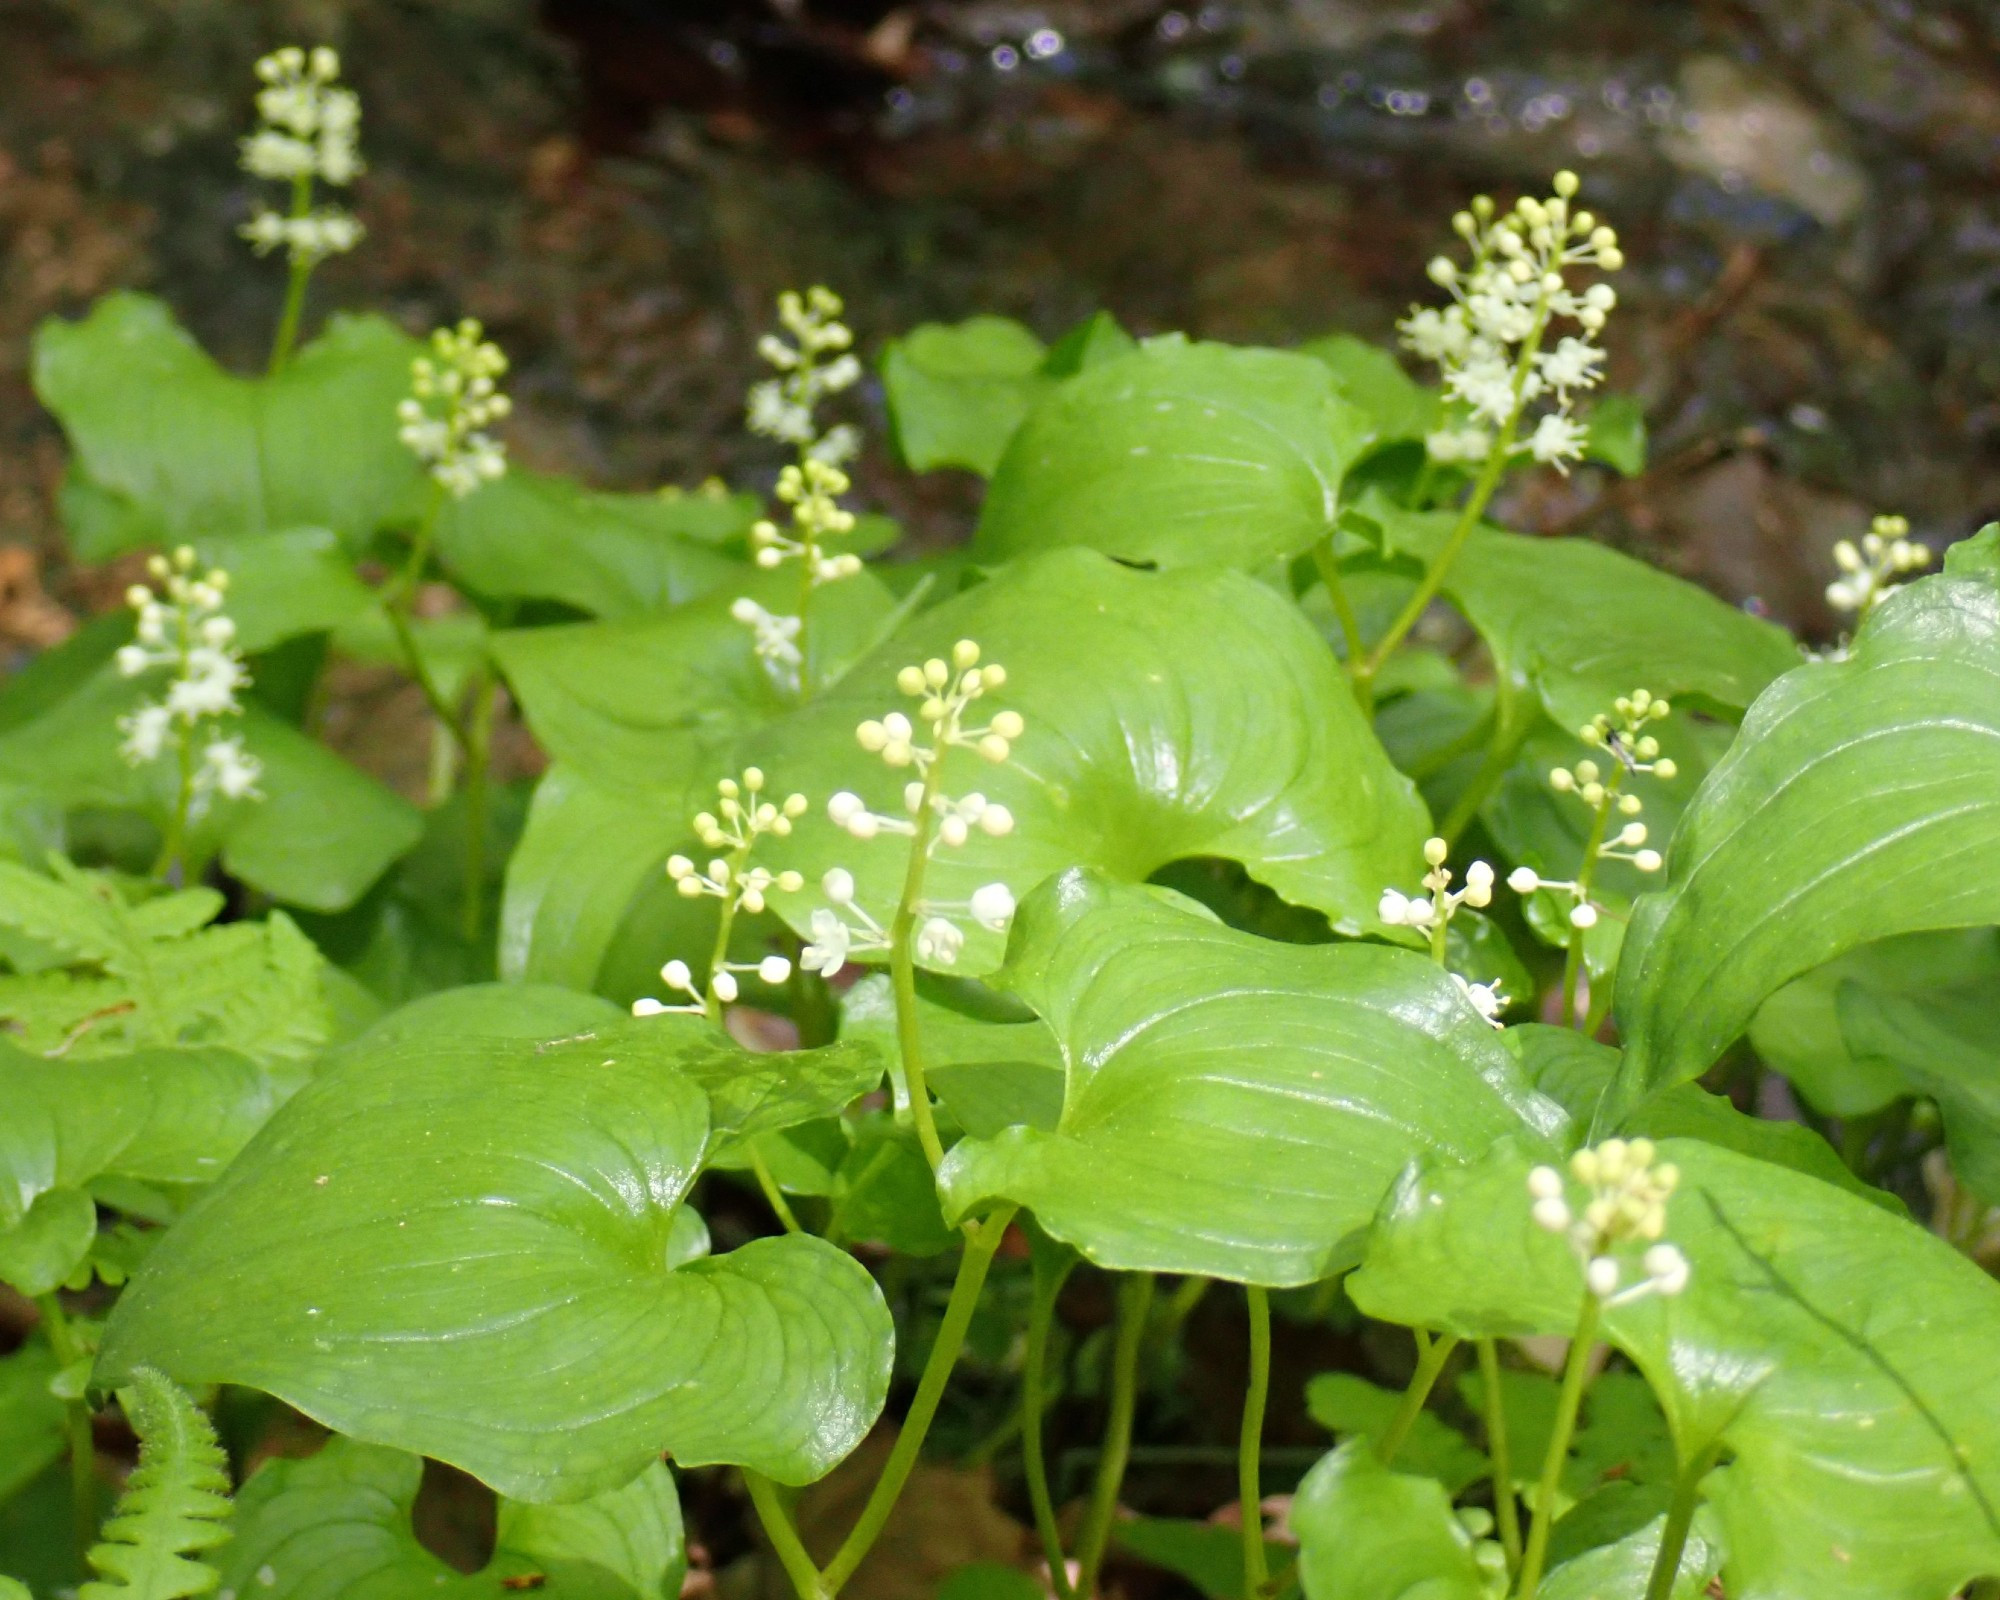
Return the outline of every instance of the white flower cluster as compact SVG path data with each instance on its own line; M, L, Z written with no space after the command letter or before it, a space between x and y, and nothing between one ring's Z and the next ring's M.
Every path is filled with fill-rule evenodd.
M1901 516L1885 515L1874 517L1870 531L1864 535L1859 548L1851 541L1843 539L1835 545L1833 555L1843 575L1826 588L1826 599L1835 609L1865 618L1903 576L1928 566L1932 554L1928 547L1909 539L1909 522Z
M1609 778L1594 760L1579 761L1573 769L1558 767L1550 771L1549 783L1557 793L1574 795L1601 817L1577 880L1548 879L1525 865L1509 874L1508 886L1523 896L1544 889L1568 894L1573 902L1568 918L1572 926L1586 931L1597 924L1601 910L1589 898L1589 879L1597 860L1625 860L1642 873L1654 873L1664 864L1659 850L1647 846L1648 828L1637 819L1644 806L1641 796L1621 788L1626 774L1648 774L1666 781L1677 775L1676 762L1661 755L1658 740L1645 729L1670 715L1671 703L1642 688L1614 701L1615 718L1601 713L1578 731L1583 742L1610 753L1616 764ZM1607 836L1612 812L1627 818L1617 833Z
M954 798L939 789L943 760L952 748L970 749L994 764L1006 762L1025 725L1020 714L999 710L982 726L968 726L967 713L977 701L1006 682L1006 671L997 664L980 665L980 647L971 640L960 640L949 659L937 658L901 669L896 682L902 693L919 700L918 719L928 731L930 742L920 742L920 729L901 711L858 724L857 741L891 767L915 772L904 793L904 817L875 813L854 792L838 792L828 801L828 818L858 841L886 834L909 837L926 860L940 848L959 848L977 831L995 839L1013 832L1014 819L1008 808L976 791ZM800 956L805 969L831 976L855 952L891 950L892 934L856 903L854 879L844 868L827 872L821 887L835 909L818 909L810 920L811 940ZM1014 916L1015 898L1003 882L984 884L964 903L924 900L916 904L912 948L917 958L933 965L952 965L964 946L964 932L953 918L964 914L989 931L1003 932Z
M766 518L752 526L750 541L757 566L769 570L795 559L804 562L807 584L814 587L853 576L862 569L861 557L852 553L826 553L826 539L852 532L856 516L838 505L837 497L852 488L848 475L837 466L809 455L801 464L785 466L776 485L777 498L792 506L793 535L788 535Z
M1491 904L1494 870L1485 860L1474 860L1466 869L1464 888L1454 892L1450 888L1453 874L1446 864L1449 844L1439 836L1427 840L1422 851L1430 869L1421 881L1428 896L1411 897L1394 888L1385 889L1378 904L1378 917L1385 925L1407 927L1430 936L1434 953L1442 962L1446 928L1461 905L1483 908ZM1449 974L1470 1005L1487 1021L1497 1028L1510 1001L1499 983L1476 984L1455 973Z
M199 765L185 768L190 815L198 815L214 793L231 800L261 798L256 789L262 764L245 750L241 736L221 737L219 719L241 713L237 692L249 685L232 620L222 613L229 578L219 569L197 577L195 551L183 545L169 557L152 557L148 569L162 591L137 583L127 590L127 601L136 613L135 642L121 648L116 655L118 671L132 679L162 667L174 673L162 701L146 704L119 721L125 759L135 765L149 763L169 751L199 751Z
M505 448L484 430L511 413L511 400L498 390L498 380L508 369L507 359L497 345L484 340L482 325L469 317L452 329L438 329L432 334L430 354L418 356L412 363L412 395L398 404L399 439L429 468L431 476L455 498L464 498L485 483L505 476Z
M1615 1138L1573 1154L1570 1175L1590 1191L1580 1213L1572 1208L1563 1174L1551 1166L1537 1166L1527 1175L1533 1221L1545 1230L1566 1236L1584 1269L1586 1287L1606 1308L1624 1305L1653 1294L1670 1297L1683 1293L1690 1278L1690 1266L1680 1249L1663 1241L1667 1202L1678 1185L1679 1171L1672 1163L1656 1162L1654 1144L1643 1138L1627 1141ZM1645 1244L1639 1279L1623 1286L1624 1266L1613 1252L1630 1243Z
M778 298L778 319L790 342L776 333L766 334L758 345L759 354L779 375L755 384L749 392L747 423L751 431L799 447L806 457L837 466L851 458L860 447L858 431L844 424L820 433L815 411L821 401L852 386L861 376L860 362L852 353L853 333L840 319L845 307L839 296L821 285L803 294L788 290Z
M1450 293L1453 302L1444 308L1418 307L1399 325L1406 347L1440 366L1453 407L1449 422L1426 440L1430 458L1441 463L1482 464L1497 447L1506 455L1525 453L1562 471L1583 456L1587 430L1570 416L1574 395L1599 383L1605 352L1591 341L1616 303L1615 291L1600 281L1578 292L1569 287L1568 272L1580 266L1615 272L1624 263L1614 230L1570 204L1580 184L1574 172L1558 172L1548 200L1523 197L1512 211L1497 215L1491 198L1480 196L1453 218L1454 229L1471 249L1467 267L1441 255L1429 264L1430 279ZM1525 441L1516 437L1527 408L1544 398L1553 402ZM1581 329L1543 349L1550 322L1561 316Z
M792 870L777 872L750 864L749 858L762 836L786 837L809 806L804 794L793 793L780 802L764 798L765 774L755 766L746 768L739 779L725 777L717 783L718 801L715 812L702 811L692 820L696 836L704 847L721 852L702 867L684 854L669 856L665 873L685 898L714 897L723 903L723 918L707 994L698 986L686 961L670 959L659 972L668 989L689 997L688 1003L671 1005L652 997L633 1002L633 1015L642 1017L677 1012L708 1014L739 997L739 973L755 973L765 984L782 984L791 976L791 962L781 955L768 955L755 962L737 962L726 959L728 933L736 912L762 913L772 892L795 893L803 887L803 876Z
M780 688L795 694L801 686L804 657L800 642L803 625L802 617L776 614L745 595L732 602L730 610L733 619L751 630L754 650Z
M362 226L351 214L337 207L310 208L310 187L315 179L338 187L348 184L363 170L357 149L361 102L353 90L338 85L339 59L333 49L286 47L260 59L255 70L264 86L255 98L261 125L241 142L241 167L257 178L292 183L295 199L289 216L262 205L240 232L261 256L283 245L293 265L310 267L326 257L353 249L363 236Z

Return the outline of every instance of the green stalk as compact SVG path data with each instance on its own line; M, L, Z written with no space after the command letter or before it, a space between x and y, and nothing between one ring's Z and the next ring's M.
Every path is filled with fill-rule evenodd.
M1341 629L1346 648L1345 661L1350 674L1355 672L1362 659L1364 643L1359 621L1345 590L1334 549L1334 535L1331 530L1313 547L1312 557ZM1367 711L1371 707L1364 701L1362 710Z
M482 926L486 836L488 814L491 737L496 705L497 681L490 669L482 669L465 725L462 743L465 761L465 875L461 911L462 933L469 944L478 941Z
M1670 1600L1691 1526L1699 1501L1699 1486L1714 1460L1713 1452L1704 1452L1685 1466L1677 1476L1655 1560L1643 1600Z
M1129 1456L1136 1403L1138 1358L1155 1290L1155 1279L1149 1272L1127 1275L1120 1283L1109 1410L1099 1464L1079 1548L1079 1576L1074 1589L1080 1597L1094 1596Z
M1385 1465L1392 1465L1424 1405L1443 1367L1460 1341L1454 1336L1441 1335L1427 1343L1420 1343L1419 1362L1387 1430L1376 1443L1378 1455ZM1421 1342L1423 1336L1421 1330L1417 1330Z
M777 1486L769 1479L746 1467L742 1474L754 1508L778 1558L800 1600L830 1600L831 1594L797 1532Z
M1531 1511L1533 1518L1524 1551L1517 1600L1534 1600L1544 1568L1561 1475L1572 1440L1601 1316L1601 1305L1597 1297L1586 1289L1566 1362L1554 1427L1540 1474Z
M1190 1276L1182 1279L1165 1303L1155 1321L1155 1339L1162 1346L1171 1344L1177 1337L1188 1319L1214 1284L1214 1280L1200 1276Z
M268 364L267 375L274 376L283 369L289 358L298 333L307 282L313 269L312 262L293 259L289 264L287 291ZM302 219L310 210L312 180L309 174L299 174L292 179L291 220Z
M71 1474L74 1532L79 1555L86 1553L94 1542L96 1527L96 1466L91 1410L86 1400L80 1397L65 1400L64 1406ZM60 1368L66 1369L83 1359L86 1353L77 1340L54 1291L35 1298L45 1332Z
M896 1009L896 1027L909 1101L919 1141L933 1172L941 1165L944 1153L931 1107L923 1063L916 994L913 942L935 820L934 803L946 753L941 743L925 774L902 894L890 930L891 976Z
M193 723L183 720L177 734L178 789L174 810L164 832L160 851L149 873L152 878L168 881L168 874L176 865L184 865L181 877L185 879L184 864L179 861L184 845L189 816L193 806L196 766ZM193 644L186 606L177 607L179 674L185 678Z
M1428 568L1415 593L1355 673L1357 683L1371 685L1382 666L1424 614L1436 596L1490 500L1508 464L1526 402L1522 391L1547 324L1550 311L1545 298L1528 338L1524 341L1514 374L1515 405L1493 445L1450 536Z
M1578 904L1587 903L1598 860L1624 774L1623 765L1614 758L1611 770L1606 777L1603 794L1586 841L1577 879L1579 893ZM1572 925L1566 951L1562 992L1562 1027L1579 1026L1583 1020L1576 1016L1576 1002L1586 930Z
M1259 1475L1263 1430L1270 1384L1271 1330L1268 1294L1258 1285L1245 1285L1249 1330L1249 1375L1239 1441L1239 1498L1242 1527L1245 1594L1252 1595L1269 1579L1261 1510L1262 1500Z
M852 1575L880 1535L914 1467L961 1348L994 1255L1018 1208L1005 1204L967 1232L967 1242L940 1327L901 1430L883 1470L852 1532L819 1577L825 1597L835 1595Z
M758 1147L754 1138L743 1145L752 1173L764 1197L786 1232L796 1234L804 1231L774 1178Z
M1049 1253L1038 1249L1033 1256L1033 1295L1022 1374L1021 1421L1023 1463L1033 1518L1049 1567L1050 1579L1058 1600L1072 1600L1064 1552L1048 1480L1044 1448L1043 1416L1047 1403L1044 1394L1047 1351L1059 1294L1077 1260L1068 1254L1051 1264L1045 1258Z
M1518 704L1516 691L1504 671L1497 674L1494 730L1480 767L1464 791L1456 799L1438 831L1450 843L1455 844L1493 790L1512 765L1530 729L1532 718L1517 715Z
M1509 1572L1518 1571L1522 1557L1522 1542L1515 1494L1497 1348L1493 1338L1477 1340L1477 1351L1485 1403L1483 1409L1497 1525Z

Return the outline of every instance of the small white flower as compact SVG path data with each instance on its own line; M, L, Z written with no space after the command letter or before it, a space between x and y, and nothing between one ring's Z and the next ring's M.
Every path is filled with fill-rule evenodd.
M1484 1020L1496 1028L1503 1026L1501 1019L1509 1001L1499 983L1485 984L1473 983L1456 973L1450 975L1468 1001Z
M916 931L914 947L918 959L940 965L952 965L963 949L964 933L953 923L941 916L931 916Z
M202 781L231 800L257 797L256 784L262 772L261 763L245 751L241 736L211 741L204 750Z
M119 726L126 736L122 749L125 758L136 765L152 761L162 754L166 747L172 724L172 714L165 705L147 705L120 720Z
M1528 443L1528 450L1536 461L1566 471L1566 462L1582 459L1588 436L1585 428L1567 416L1552 412L1541 416Z
M1005 883L995 882L981 887L974 892L970 901L971 914L979 925L991 931L1004 931L1014 916L1016 904L1013 894Z
M819 907L808 917L809 939L801 951L800 964L803 970L830 979L846 964L852 941L852 931L835 912Z

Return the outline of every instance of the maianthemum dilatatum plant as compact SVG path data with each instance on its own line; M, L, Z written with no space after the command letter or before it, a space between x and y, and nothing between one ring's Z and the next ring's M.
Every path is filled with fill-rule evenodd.
M830 290L783 296L746 421L774 444L775 502L744 492L609 494L509 463L504 353L469 320L417 340L377 315L337 315L304 341L312 268L363 237L327 196L362 177L359 102L320 48L266 58L244 168L290 189L242 230L290 271L267 373L225 372L153 300L122 293L38 334L33 379L72 447L61 504L77 561L129 563L130 597L0 689L0 1275L40 1318L0 1370L0 1558L37 1526L50 1547L21 1577L90 1596L560 1594L673 1600L689 1566L676 1475L717 1467L800 1600L833 1600L881 1542L927 1448L1007 1465L1033 1518L1038 1560L948 1575L953 1597L1099 1594L1109 1560L1155 1562L1230 1600L1947 1600L2000 1578L2000 1291L1991 1279L2000 1157L2000 531L1932 553L1895 517L1831 551L1851 634L1823 651L1599 543L1509 533L1486 516L1510 474L1642 468L1635 408L1600 392L1623 252L1568 172L1542 197L1470 203L1401 339L1435 385L1345 334L1286 351L1128 333L1102 314L1050 345L1003 317L915 328L874 357L900 462L987 480L966 550L872 565L897 532L852 504L865 365ZM1136 1425L1204 1293L1245 1338L1234 1524L1119 1515ZM429 786L421 808L335 756L318 735L333 661L393 668L430 711ZM1313 1378L1305 1399L1333 1446L1288 1494L1270 1498L1273 1323L1357 1331L1376 1364ZM477 1574L445 1566L411 1523L426 1456L496 1491L492 1558ZM801 1521L795 1498L894 1417L845 1527ZM1082 1386L1103 1420L1085 1483L1051 1469L1045 1412ZM548 760L532 785L495 773L495 730L518 714ZM1103 1338L1076 1346L1058 1299L1091 1276L1116 1314ZM92 1429L115 1406L139 1438L137 1465L115 1496ZM254 1446L283 1406L296 1416L284 1459Z

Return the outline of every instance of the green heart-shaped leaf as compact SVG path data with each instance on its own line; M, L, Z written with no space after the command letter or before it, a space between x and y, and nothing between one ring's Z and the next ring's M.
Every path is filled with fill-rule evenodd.
M2000 1357L1988 1332L2000 1317L2000 1286L1926 1230L1813 1178L1692 1140L1668 1139L1659 1152L1682 1171L1665 1232L1692 1265L1688 1288L1672 1300L1654 1296L1606 1309L1603 1334L1643 1370L1663 1404L1684 1462L1720 1447L1731 1459L1705 1483L1730 1555L1723 1579L1732 1600L1773 1600L1807 1593L1833 1600L1934 1600L2000 1563ZM1561 1334L1576 1325L1583 1275L1567 1240L1533 1224L1525 1178L1533 1156L1506 1148L1478 1167L1413 1171L1382 1211L1363 1266L1348 1282L1356 1304L1369 1314L1469 1336Z
M269 1460L236 1495L232 1538L215 1557L224 1591L279 1600L407 1600L416 1594L458 1600L528 1589L551 1600L676 1600L686 1563L678 1496L669 1470L654 1462L629 1484L574 1504L545 1507L501 1501L494 1556L478 1574L460 1574L424 1547L413 1532L411 1515L422 1477L422 1461L410 1454L336 1437L310 1458Z
M1374 927L1381 888L1414 874L1428 820L1410 782L1390 766L1325 648L1289 603L1244 575L1211 569L1147 575L1088 551L1071 549L1016 562L980 586L916 617L819 699L745 743L777 791L803 790L814 804L793 833L759 858L803 871L808 892L780 898L777 910L804 932L823 872L838 864L854 873L858 903L886 925L901 891L906 854L892 837L861 845L826 819L825 799L840 789L858 793L879 814L902 815L906 770L891 769L856 745L857 724L914 703L896 690L897 670L973 639L1009 676L989 704L1019 712L1027 727L1006 764L991 767L966 750L947 760L943 789L956 796L975 789L1010 808L1016 824L1004 838L975 833L962 849L937 851L926 876L927 897L964 902L981 884L1003 880L1020 896L1051 874L1079 864L1138 881L1170 862L1199 855L1233 860L1288 901L1322 911L1345 931ZM958 969L975 975L998 964L1001 937L970 925Z
M1486 1600L1489 1591L1472 1536L1455 1515L1447 1492L1432 1478L1393 1472L1382 1464L1369 1440L1356 1438L1323 1458L1305 1478L1294 1497L1290 1521L1300 1540L1299 1578L1307 1600Z
M1667 889L1639 901L1628 933L1615 1006L1626 1048L1622 1088L1628 1098L1701 1073L1748 1024L1761 1001L1786 982L1863 943L1896 934L2000 922L2000 854L1992 846L2000 820L2000 590L1965 579L1933 578L1891 595L1862 628L1849 658L1798 667L1757 701L1734 744L1685 812L1669 853Z
M361 1038L327 1066L254 1140L215 1188L170 1231L121 1298L105 1336L96 1381L111 1385L142 1360L194 1382L235 1382L266 1389L344 1433L455 1462L516 1499L568 1499L625 1484L664 1448L686 1465L728 1460L795 1484L821 1475L855 1445L881 1408L892 1358L892 1327L879 1291L858 1263L810 1236L760 1240L724 1256L684 1260L684 1197L713 1141L708 1098L680 1065L720 1053L714 1032L628 1020L547 1044L442 1025Z
M1308 550L1332 529L1344 472L1375 437L1369 415L1343 398L1330 368L1305 354L1186 341L1176 336L1149 341L1129 355L1090 368L1046 394L1018 427L994 471L973 550L991 562L1063 546L1083 545L1126 560L1168 567L1213 564L1252 567Z
M881 359L882 379L897 447L904 461L919 473L946 466L966 468L989 478L1019 423L1052 380L1042 372L1047 350L1033 332L1008 318L983 314L954 325L922 324L888 345Z
M1423 1153L1468 1160L1511 1132L1558 1138L1566 1119L1532 1090L1512 1055L1441 968L1409 952L1372 945L1288 946L1236 932L1166 902L1153 892L1074 871L1045 886L1021 908L1003 982L1042 1015L1062 1047L1069 1079L1061 1120L1053 1132L1023 1126L954 1146L938 1176L949 1210L960 1216L989 1198L1026 1204L1046 1230L1107 1268L1185 1272L1275 1286L1315 1282L1355 1258L1359 1240L1397 1171Z
M102 560L135 546L308 527L331 528L350 549L360 549L379 526L416 505L422 482L419 464L397 437L396 405L409 391L411 360L421 347L383 317L337 317L274 378L242 378L221 370L154 298L123 292L102 298L80 323L48 320L37 330L33 363L35 392L63 424L75 454L63 511L78 551L86 560Z

